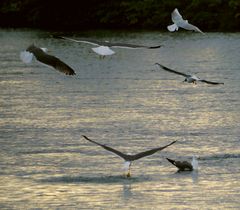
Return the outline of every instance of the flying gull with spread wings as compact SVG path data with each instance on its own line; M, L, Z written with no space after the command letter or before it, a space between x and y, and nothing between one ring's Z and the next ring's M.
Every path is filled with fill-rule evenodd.
M97 46L97 47L92 48L93 51L103 57L115 54L115 52L110 48L118 48L135 49L156 49L161 47L163 45L153 46L148 46L131 44L121 43L117 43L105 41L99 41L91 39L86 39L78 40L62 36L57 36L57 38L59 38L75 42L80 43L84 43L92 45Z
M195 75L187 74L174 70L162 65L163 64L156 63L154 64L158 66L162 69L166 71L180 75L185 77L184 81L183 82L193 83L196 84L197 82L201 82L214 85L223 84L225 83L219 82L215 82L209 81L202 79L199 78Z
M62 61L58 58L52 55L46 53L47 49L45 48L40 48L34 45L30 45L25 51L20 52L20 59L25 63L31 63L31 62L34 56L39 62L40 62L48 66L52 67L57 70L68 75L75 75L75 71L68 65Z
M170 25L167 27L170 32L178 31L179 28L185 28L183 29L199 32L203 34L204 34L199 28L189 23L188 20L184 20L179 12L177 8L175 8L173 12L171 14L172 19L173 23L174 24Z
M175 143L177 141L174 141L171 143L165 146L161 147L154 148L146 151L135 154L136 155L125 154L115 149L105 145L99 143L90 139L84 135L83 136L84 138L89 141L99 146L100 146L106 150L107 150L115 154L123 159L124 159L125 163L124 165L128 167L128 170L127 177L130 177L131 175L130 171L130 167L133 161L140 159L144 157L152 155L157 152L162 150Z

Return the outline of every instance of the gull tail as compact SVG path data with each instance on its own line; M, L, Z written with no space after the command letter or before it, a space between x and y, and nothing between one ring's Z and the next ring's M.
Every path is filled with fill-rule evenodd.
M174 32L174 31L178 30L178 26L174 23L174 24L167 26L167 28L170 32Z
M168 161L174 165L175 165L175 160L174 160L167 158L166 158Z
M20 58L23 62L27 64L32 62L33 56L33 54L27 51L23 51L21 52L20 53Z

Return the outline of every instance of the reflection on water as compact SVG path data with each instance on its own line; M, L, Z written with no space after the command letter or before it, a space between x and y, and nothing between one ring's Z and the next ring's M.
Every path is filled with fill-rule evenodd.
M154 32L122 33L106 33L106 37L103 36L104 32L86 33L90 36L104 40L150 45L164 44L163 48L152 50L136 50L116 49L116 55L101 60L91 50L88 45L67 42L52 38L50 32L21 30L0 30L0 37L0 145L0 187L0 209L54 208L75 209L169 209L177 208L184 209L238 209L240 205L238 200L240 191L239 176L239 112L239 96L240 84L239 61L240 33L228 34L210 33L205 36L188 33L178 33L174 34ZM77 75L73 77L68 77L35 62L29 65L23 64L19 58L19 53L32 43L50 49L51 53L62 59L74 68ZM136 153L177 140L176 144L158 153L135 162L132 168L132 177L128 179L123 177L122 162L119 158L84 140L80 135L86 135L102 143L113 147L125 153ZM223 81L226 85L214 86L203 84L194 85L182 83L181 76L158 70L153 65L157 62L186 73L190 72L210 81ZM176 173L176 168L169 165L165 158L182 159L191 160L192 155L199 156L199 171Z

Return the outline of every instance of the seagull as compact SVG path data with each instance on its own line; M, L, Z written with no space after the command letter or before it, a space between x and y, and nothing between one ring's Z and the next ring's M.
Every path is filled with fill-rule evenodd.
M84 135L83 136L84 138L89 141L99 146L100 146L106 150L107 150L115 154L123 159L124 159L125 163L124 166L128 168L127 178L131 176L130 171L130 167L133 161L140 159L144 157L149 156L157 152L162 150L175 143L177 141L174 141L171 143L165 146L161 147L154 148L146 151L135 154L136 155L125 154L117 150L105 145L99 143L90 139Z
M191 163L187 161L179 161L173 160L169 158L166 158L167 160L175 166L177 167L179 172L182 171L189 171L198 170L198 164L197 160L195 156L193 156Z
M177 8L175 8L173 12L171 14L172 20L174 24L167 26L168 30L171 32L178 31L178 29L179 27L188 30L199 32L203 34L204 34L199 28L189 23L188 24L188 20L184 20L179 12Z
M93 51L98 54L104 58L106 56L115 54L115 52L110 48L118 48L135 49L154 49L159 48L163 45L153 46L136 45L132 44L117 43L113 43L106 41L98 41L90 39L78 40L62 36L58 36L57 38L59 38L75 42L80 43L84 43L93 45L98 47L96 47L92 48Z
M155 63L155 65L157 65L164 70L180 75L184 76L185 78L183 82L186 82L196 84L197 82L197 81L209 84L216 85L221 84L225 84L221 82L215 82L209 81L202 79L199 78L195 75L187 74L180 72L170 69L169 68L162 65L158 63Z
M20 59L25 63L31 63L31 62L34 56L39 62L40 62L47 65L52 67L57 70L66 74L67 75L75 75L75 73L73 69L62 61L54 56L47 54L47 48L41 48L35 46L35 45L31 45L24 51L20 52Z
M167 158L166 158L168 161L178 168L179 171L192 171L193 169L192 164L190 162L186 161L178 161Z

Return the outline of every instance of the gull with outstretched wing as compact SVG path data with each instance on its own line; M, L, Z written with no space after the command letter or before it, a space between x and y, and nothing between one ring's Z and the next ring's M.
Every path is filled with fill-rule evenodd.
M174 24L170 25L167 27L170 32L178 31L179 28L185 28L183 29L199 32L203 34L204 34L199 28L189 23L188 20L184 20L179 12L177 8L175 8L173 12L171 14L172 19L173 23Z
M185 77L184 82L192 83L196 84L197 82L201 82L214 85L223 84L225 83L219 82L215 82L209 81L202 79L199 78L195 75L187 74L174 70L162 65L163 64L156 63L154 64L158 66L162 69L166 71L180 75Z
M161 47L163 45L153 46L148 46L131 44L114 42L103 41L99 41L91 39L86 39L86 38L79 40L74 39L67 37L61 36L56 37L59 38L75 42L80 43L84 43L93 45L98 47L96 47L92 48L93 51L101 56L106 56L115 54L115 52L110 48L118 48L135 49L156 49Z
M175 143L177 141L174 141L171 143L165 146L161 147L154 148L146 151L135 154L136 155L125 154L113 148L99 143L90 139L84 135L83 136L86 140L91 142L99 146L100 146L106 150L111 152L115 154L125 160L125 167L126 165L128 166L128 170L127 177L129 177L131 176L130 171L130 167L132 162L136 160L140 159L144 157L152 155L157 152L162 150Z
M20 52L20 59L25 63L30 63L35 56L36 60L59 71L66 74L67 75L75 75L75 71L68 65L55 56L51 55L46 52L48 50L45 48L41 48L35 46L35 45L31 45L24 51Z

